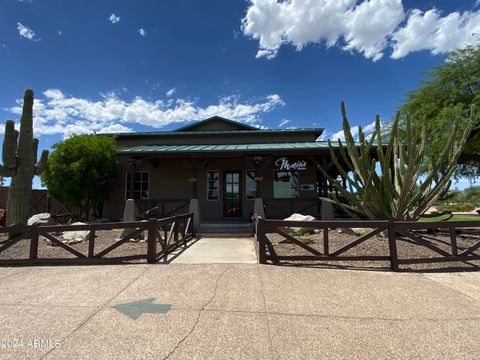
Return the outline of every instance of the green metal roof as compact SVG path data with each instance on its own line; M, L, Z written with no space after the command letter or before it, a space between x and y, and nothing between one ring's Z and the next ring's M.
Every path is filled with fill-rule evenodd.
M297 133L317 134L319 136L323 133L324 129L322 128L298 128L296 129L270 129L264 130L260 129L256 130L233 130L235 131L228 130L216 131L212 130L208 131L173 131L151 132L140 132L118 133L105 133L101 135L121 137L136 137L169 136L175 137L180 136L180 137L206 135L247 135L245 134L256 135L286 133L294 134Z
M203 153L207 154L224 153L248 153L257 152L296 151L303 151L328 150L328 141L318 141L316 142L305 142L283 143L267 143L245 144L200 144L178 145L144 145L121 148L117 150L118 154L128 155L143 154L182 154ZM332 142L332 146L338 147L338 143Z
M219 116L213 116L204 120L198 121L197 121L191 124L178 128L172 131L180 132L183 131L189 131L198 127L213 120L216 120L221 121L228 124L231 124L237 127L242 130L253 130L260 131L260 129L250 125L243 123L235 121Z

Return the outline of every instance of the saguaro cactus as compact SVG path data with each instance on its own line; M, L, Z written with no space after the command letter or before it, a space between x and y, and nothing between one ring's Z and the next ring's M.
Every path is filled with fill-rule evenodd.
M31 204L32 184L33 176L42 174L46 166L48 157L48 151L44 150L39 161L37 163L38 139L33 139L33 91L30 89L26 89L24 95L24 100L19 133L14 127L14 120L6 120L2 155L3 165L0 165L0 175L4 177L11 177L7 206L7 215L6 224L9 226L27 224L28 212Z

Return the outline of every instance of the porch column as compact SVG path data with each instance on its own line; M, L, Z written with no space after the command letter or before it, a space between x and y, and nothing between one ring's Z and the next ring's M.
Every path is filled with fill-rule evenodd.
M130 174L130 181L127 198L130 199L134 199L135 181L136 171L136 160L134 159L129 159L128 162L128 171Z
M322 220L334 220L334 216L332 204L326 201L320 201L320 214ZM328 183L327 179L319 170L317 173L317 183L319 187L319 195L322 197L328 197ZM332 162L328 163L327 155L323 154L320 158L320 163L315 157L309 157L312 162L318 166L316 167L320 167L327 172L333 164Z
M193 214L193 229L195 233L199 230L201 217L198 199L198 176L199 170L206 166L208 161L207 159L201 160L195 159L181 161L182 163L189 173L190 177L189 176L188 180L192 185L192 190L191 197L189 205L189 212Z
M264 218L265 218L265 210L263 200L263 192L262 185L264 177L263 176L266 168L272 161L273 157L271 156L265 158L261 157L253 157L253 164L255 175L254 179L256 183L256 196L254 202L254 213Z
M321 186L321 190L320 193L323 197L327 197L328 195L328 182L326 177L324 176L322 176ZM327 159L325 155L324 154L321 158L321 166L325 171L329 171L327 170L328 168Z
M197 159L192 159L190 160L186 160L182 161L182 163L185 168L189 173L190 177L189 176L188 180L192 185L192 194L191 198L193 199L197 199L198 197L198 184L197 186L198 178L198 173L201 169L207 165L208 160L206 159L201 160Z

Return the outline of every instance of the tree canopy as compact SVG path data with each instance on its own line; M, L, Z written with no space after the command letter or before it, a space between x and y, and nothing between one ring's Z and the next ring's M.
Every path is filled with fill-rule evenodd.
M53 145L53 150L49 158L46 170L42 176L42 183L47 187L49 196L81 210L81 214L76 214L87 220L92 212L96 217L101 216L103 204L114 184L118 163L115 156L116 146L114 138L105 136L89 135L76 135Z
M425 127L427 138L426 156L435 159L441 152L451 132L452 124L456 118L467 119L472 107L479 108L480 102L479 88L480 84L480 44L476 43L451 52L446 57L445 62L430 71L426 80L415 90L408 94L405 102L400 109L403 114L410 119L413 126ZM458 168L457 175L465 175L471 177L480 176L480 163L462 165ZM480 127L479 117L476 115L476 128ZM467 126L465 122L460 122L461 127ZM478 148L472 151L480 151L480 141ZM470 152L471 146L466 145Z

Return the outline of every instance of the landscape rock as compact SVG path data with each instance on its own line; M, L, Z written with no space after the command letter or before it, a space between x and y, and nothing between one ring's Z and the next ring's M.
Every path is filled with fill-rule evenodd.
M288 217L283 220L290 221L315 221L318 220L314 217L310 215L304 215L296 213ZM315 228L311 227L290 227L291 230L295 232L313 232Z
M65 231L62 236L65 241L63 241L67 244L71 244L72 242L71 241L81 242L82 241L87 240L90 234L90 230L80 230L76 231ZM86 225L86 223L80 222L76 222L71 224L72 225Z
M35 225L54 225L54 221L50 213L39 213L34 215L28 219L27 224L28 226Z
M146 237L147 239L146 233L145 231L140 233L134 237L129 238L129 242L146 242ZM129 228L131 229L124 229L121 234L120 237L115 241L118 241L129 234L133 233L137 229L133 229Z
M352 228L338 228L337 231L337 233L345 234L350 235L355 235L355 236L363 234L363 232L357 231L360 229ZM362 228L361 230L363 230Z

